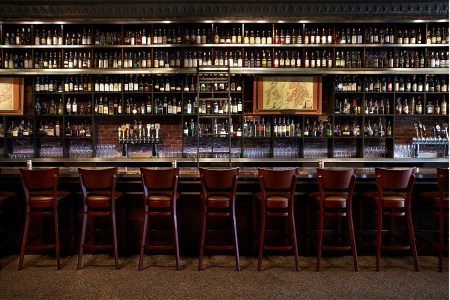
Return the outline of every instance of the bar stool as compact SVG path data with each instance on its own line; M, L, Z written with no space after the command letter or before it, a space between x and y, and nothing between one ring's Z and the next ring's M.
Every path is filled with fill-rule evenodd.
M154 250L162 250L175 249L176 264L177 270L180 270L180 263L178 235L176 207L177 199L181 196L177 191L179 168L159 169L140 168L141 178L143 190L144 210L144 220L140 247L139 270L142 270L143 264L143 255L145 249ZM173 229L173 244L158 245L147 243L147 232L150 222L149 217L155 218L160 217L171 217ZM158 230L156 229L150 231L153 232Z
M448 232L444 235L446 227L448 231L449 201L449 168L437 168L438 191L423 192L419 195L419 199L426 202L432 206L432 214L438 217L438 242L433 244L438 250L438 268L439 272L442 272L443 264L443 255L445 249L448 253L448 244L444 247L444 236L446 237L446 242L448 243ZM446 220L448 225L444 226L445 220Z
M118 167L110 167L108 168L94 169L82 168L78 168L83 198L83 220L81 236L79 248L78 261L77 270L82 269L82 257L84 248L99 249L108 249L113 248L114 253L115 265L116 270L119 269L118 258L117 233L116 220L117 200L123 196L123 193L115 190L116 186ZM91 243L87 243L91 238L95 237L95 222L92 226L92 233L86 239L86 234L87 220L88 216L92 217L94 222L95 217L111 217L112 235L112 244L96 244L95 241ZM122 208L122 221L124 225L124 208Z
M411 200L415 179L414 168L393 169L375 168L376 181L377 185L377 191L373 192L367 192L363 194L364 199L368 199L369 203L364 203L364 205L374 204L376 206L377 216L376 245L376 270L380 271L381 250L411 250L416 271L419 271L416 245L412 220L411 207ZM383 217L390 217L391 223L391 228L387 231L393 239L393 218L398 217L405 217L407 228L409 241L408 245L385 245L382 243ZM361 218L361 226L363 221Z
M317 168L317 175L319 192L310 193L309 196L314 202L315 207L319 216L318 223L317 248L317 256L316 271L320 271L320 265L322 250L352 250L354 265L354 271L359 272L358 261L353 222L352 205L353 192L356 180L355 169L329 169ZM342 235L341 218L347 218L350 245L323 245L324 217L334 217L338 218L338 226L337 233L340 241ZM309 208L306 214L310 214ZM308 216L308 224L310 218Z
M6 222L10 220L15 220L16 218L7 215L12 211L10 210L15 210L19 215L17 220L20 220L19 206L15 198L17 193L9 191L0 190L0 235L1 233L0 247L4 247L17 238L21 235L18 233L20 225L16 224L13 225L18 229L13 231L10 223ZM0 167L0 175L2 170Z
M295 269L299 272L298 253L296 231L296 227L294 215L294 197L297 181L297 175L298 168L279 170L265 169L259 168L258 171L260 187L261 191L255 194L256 199L254 212L259 211L259 233L256 228L256 224L254 223L255 236L258 240L258 271L261 271L262 265L263 250L276 251L282 251L293 250L295 261ZM268 217L286 217L289 224L290 236L284 227L283 235L291 240L291 245L265 245L264 242L266 230L266 222Z
M199 168L201 185L201 193L200 195L202 203L201 220L201 234L198 271L202 270L202 266L204 250L233 250L236 261L236 270L240 272L240 266L238 242L235 212L235 204L237 183L237 179L239 172L239 168L221 169L213 169ZM208 217L229 217L231 230L225 230L230 232L230 244L226 245L214 245L205 243L206 236L206 232L219 231L217 230L207 230L207 221Z
M60 260L60 243L59 236L58 209L62 200L71 194L65 191L58 191L59 168L47 168L45 169L20 169L21 181L25 197L26 209L25 224L22 239L18 270L22 270L25 252L26 250L31 249L41 250L54 248L56 253L57 269L61 269ZM31 217L40 217L41 221L39 226L41 234L35 238L29 240L34 240L44 235L44 231L42 223L42 218L48 216L53 216L54 228L54 236L55 242L50 244L43 243L33 243L29 242L28 237L30 221Z

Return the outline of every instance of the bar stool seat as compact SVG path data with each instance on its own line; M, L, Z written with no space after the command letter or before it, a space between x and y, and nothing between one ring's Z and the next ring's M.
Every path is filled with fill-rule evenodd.
M405 201L407 196L406 193L388 191L384 191L381 199L384 207L397 208L404 208L405 206ZM372 192L368 192L364 193L364 196L368 198L375 199L379 196L377 191L370 191Z
M110 191L91 191L93 192L88 192L87 195L86 202L87 200L87 205L91 207L110 207L111 205L111 198L115 198L117 199L123 196L125 194L122 192L118 191L114 191L114 193L112 196Z
M289 205L289 199L290 195L289 192L266 192L266 195L267 207L272 208L287 208ZM256 198L262 200L263 198L263 193L258 191L255 195ZM268 212L269 214L272 212Z
M324 192L324 196L325 206L328 207L341 208L345 208L346 206L346 202L348 197L348 193L340 192ZM309 196L317 201L317 202L321 200L321 196L320 192L313 192L309 194Z

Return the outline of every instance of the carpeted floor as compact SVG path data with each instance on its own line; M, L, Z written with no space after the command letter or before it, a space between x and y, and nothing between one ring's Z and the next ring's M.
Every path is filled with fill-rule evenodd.
M57 271L55 258L39 255L26 255L25 260L25 269L17 272L18 256L8 256L0 258L0 298L5 299L19 298L74 299L140 299L144 298L163 299L306 299L449 299L449 287L448 258L444 259L444 273L437 272L437 257L419 256L420 272L415 272L411 257L382 257L381 272L374 271L375 259L371 256L363 256L359 258L360 273L354 272L351 256L335 257L325 257L322 261L322 272L315 272L315 257L300 257L301 272L295 272L293 257L269 256L264 259L262 272L257 271L257 258L241 257L241 272L235 271L234 256L206 256L204 260L204 271L197 271L197 258L182 258L182 271L176 271L173 256L146 256L144 262L145 269L139 273L137 269L138 257L134 256L120 259L121 270L115 270L112 256L103 254L84 256L84 270L76 271L77 256L63 257L61 270Z

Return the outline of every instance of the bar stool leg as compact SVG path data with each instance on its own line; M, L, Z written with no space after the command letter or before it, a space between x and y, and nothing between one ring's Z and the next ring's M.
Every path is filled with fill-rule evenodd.
M304 239L306 251L305 250L305 255L308 256L309 256L310 250L310 244L311 236L309 235L310 231L310 210L312 209L309 200L306 204L306 222L304 233L305 231L305 239Z
M234 251L236 262L236 270L239 271L240 271L240 261L238 245L237 228L236 224L235 209L233 205L231 218L232 234L232 238L234 247Z
M266 218L265 207L264 209L263 205L260 205L261 212L260 223L259 241L258 244L258 271L261 271L262 269L262 261L264 242L264 238L265 226Z
M54 218L55 242L57 266L58 271L60 268L61 270L60 259L60 252L59 233L58 214L57 209L55 209L53 213Z
M291 204L290 211L290 217L289 217L291 229L292 239L293 248L294 252L295 263L296 271L299 271L299 259L298 252L297 237L295 223L294 210L292 205Z
M440 205L439 220L439 231L438 250L438 271L441 272L442 272L443 266L443 251L444 245L443 247L444 241L443 243L444 237L444 214L442 204Z
M77 270L81 270L82 268L82 258L85 240L86 229L87 223L87 214L86 210L84 210L83 215L83 220L81 236L80 241L78 257L78 261Z
M30 220L30 213L28 212L26 213L24 229L22 238L22 242L20 254L19 263L18 269L19 271L23 269L23 265L24 257L27 241L28 232L29 228Z
M148 226L148 216L147 212L145 212L144 219L143 229L142 233L142 237L140 247L139 265L138 270L141 271L143 267L143 257L146 239Z
M173 213L173 233L175 253L176 263L176 267L179 272L180 269L180 259L179 248L178 233L177 218L176 211L174 208Z
M70 215L70 227L71 243L70 248L71 246L71 254L75 253L75 219L74 215L75 213L74 204L71 198L70 203L70 207L69 211Z
M114 206L113 207L111 214L112 225L113 239L114 254L115 264L115 269L117 270L119 269L118 256L117 236L116 219L116 214Z
M258 207L257 200L255 199L251 202L253 202L252 217L252 253L256 253L258 250L258 245L257 241L258 229Z
M378 208L377 219L377 227L376 246L376 271L379 272L380 270L381 249L382 237L382 209L380 204Z
M347 216L349 232L353 258L354 262L354 268L355 272L359 272L358 260L356 244L354 227L353 222L352 210L351 206L347 205L348 209L347 210Z
M317 257L316 268L316 272L319 272L320 270L320 266L322 249L323 229L324 217L322 209L321 210L319 213L319 224L317 242Z
M199 271L202 270L202 265L204 250L205 241L206 229L206 214L207 214L206 210L206 206L203 202L202 204L202 211L201 222L202 222L201 226L201 230L200 249L199 256L198 269Z
M418 260L417 253L416 244L414 234L414 230L412 221L411 210L408 206L406 209L406 214L408 230L409 232L410 246L412 253L415 269L416 272L420 271L419 270Z

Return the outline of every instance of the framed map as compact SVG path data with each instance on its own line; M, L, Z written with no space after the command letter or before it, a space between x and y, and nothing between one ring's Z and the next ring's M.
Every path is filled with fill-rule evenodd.
M254 86L254 113L268 113L272 114L277 113L314 114L321 113L322 93L322 87L321 76L256 76Z
M23 114L24 100L24 93L23 78L19 77L0 77L0 115L18 115Z

